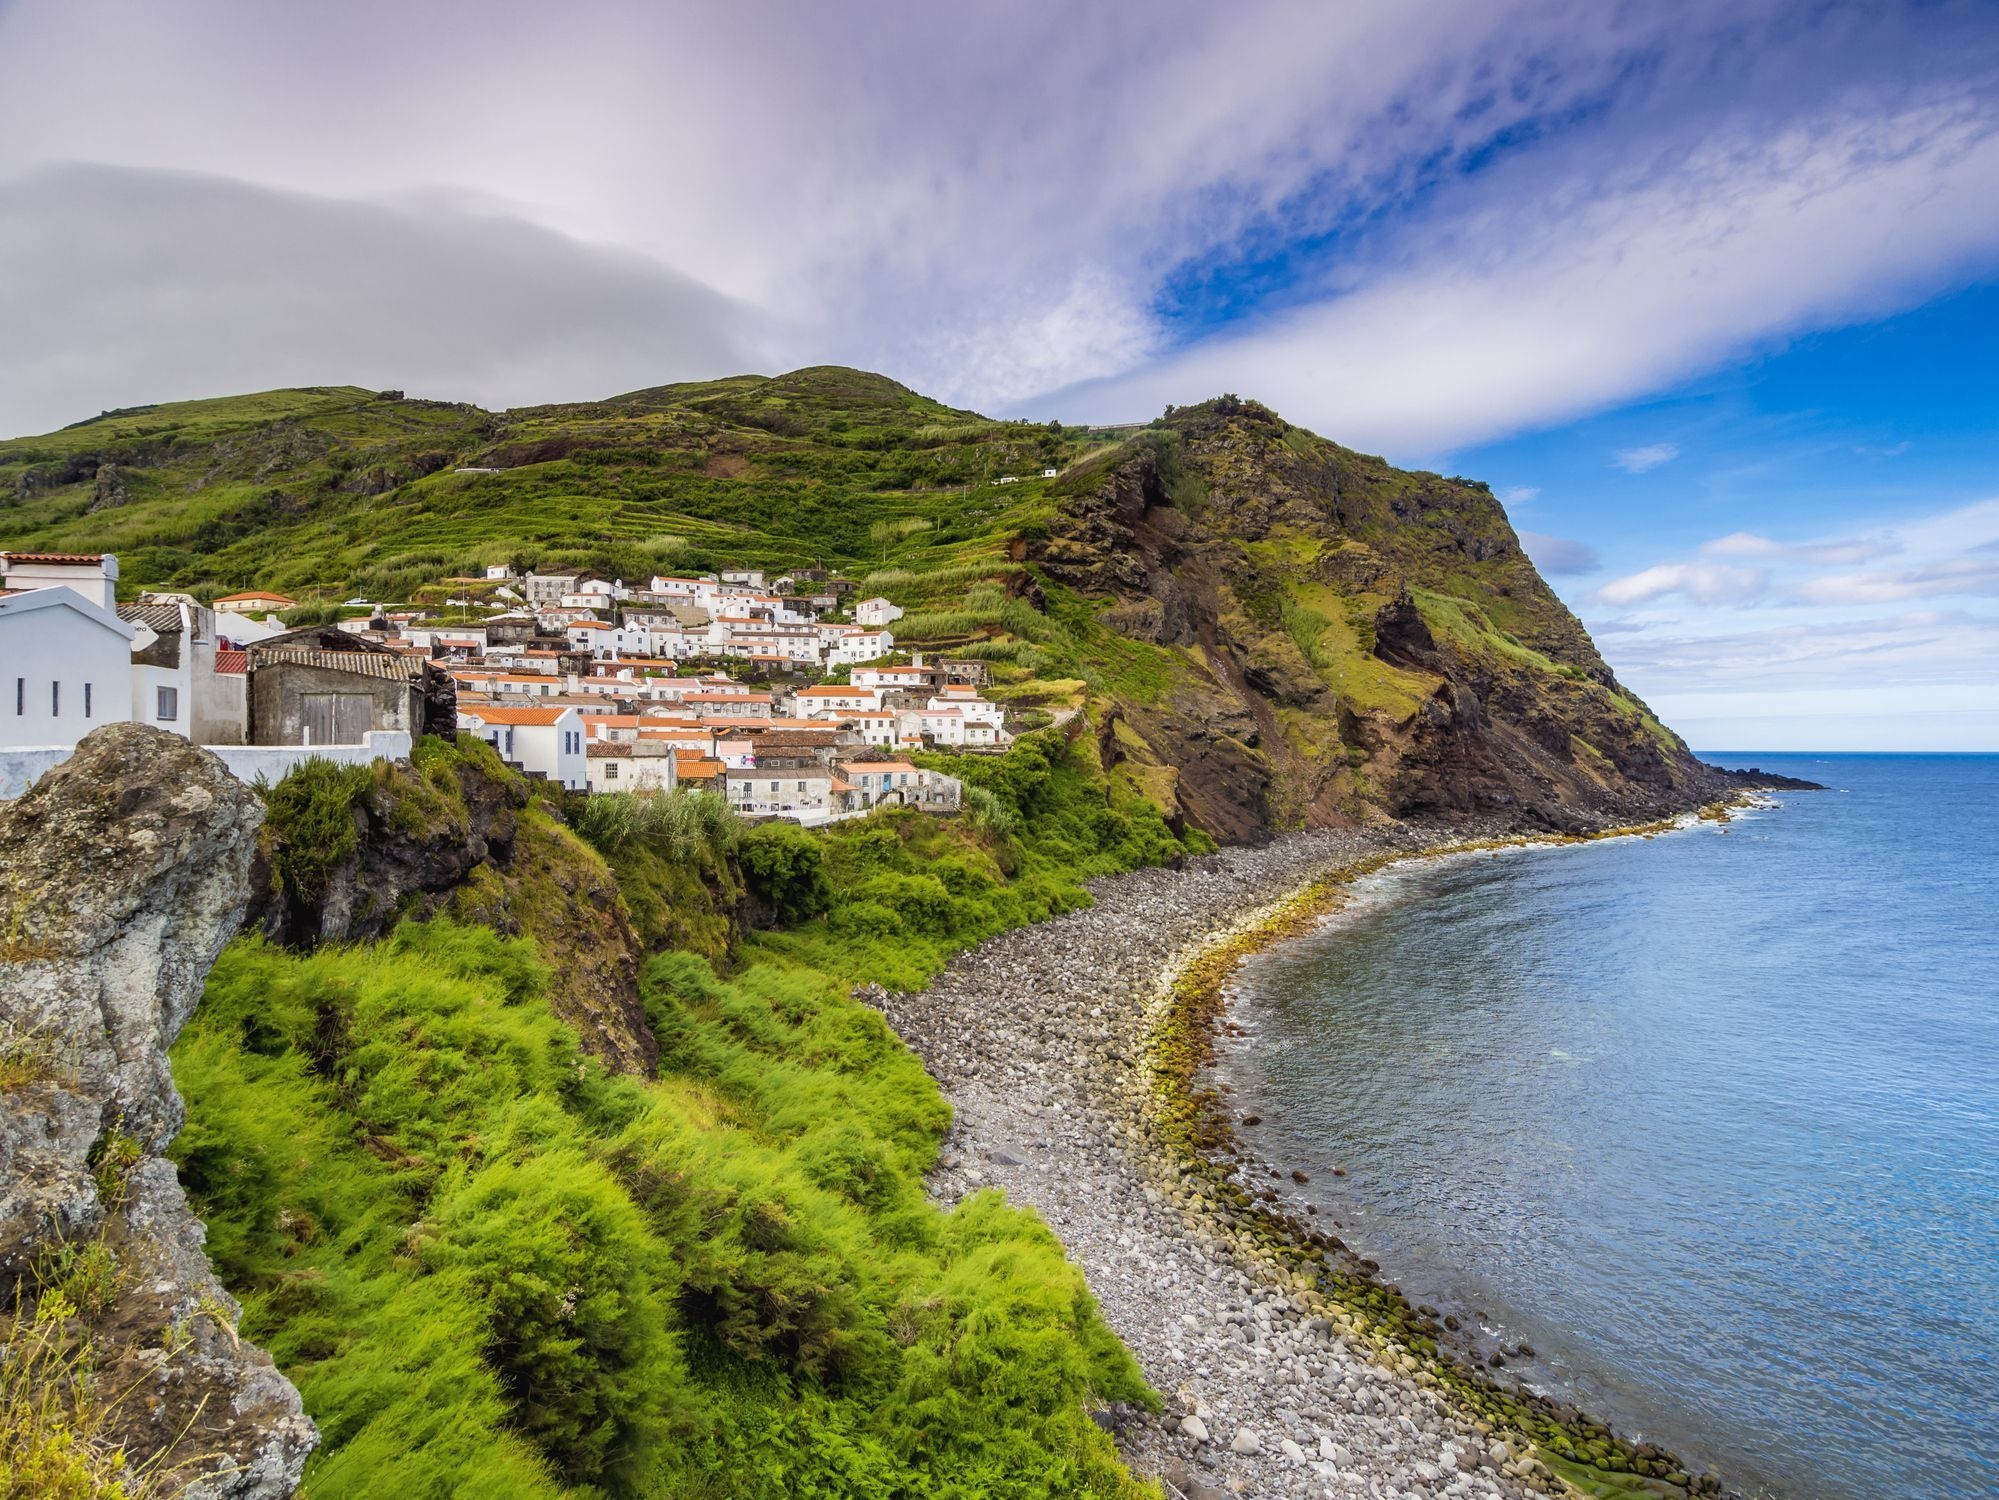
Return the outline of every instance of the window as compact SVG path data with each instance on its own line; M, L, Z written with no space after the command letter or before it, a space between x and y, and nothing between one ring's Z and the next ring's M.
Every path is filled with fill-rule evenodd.
M60 716L60 683L52 681L51 686L51 710L52 716Z
M87 681L83 686L83 708L84 716L87 720L93 716L93 685Z
M797 782L797 791L803 793L807 790L807 785L805 781L801 780Z
M614 780L619 778L619 764L615 761L608 761L605 766L604 774L606 780Z
M25 714L25 678L17 678L16 691L16 713L18 717Z
M174 722L178 715L178 688L169 686L159 686L157 692L156 720L160 722Z

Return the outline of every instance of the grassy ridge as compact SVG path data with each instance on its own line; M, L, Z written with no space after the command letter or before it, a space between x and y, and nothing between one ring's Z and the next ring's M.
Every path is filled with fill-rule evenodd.
M673 815L595 813L586 825L626 892L684 908L737 895L708 885L717 861L788 924L740 943L725 971L690 950L658 952L645 964L641 992L663 1059L657 1082L604 1074L547 1006L548 969L566 956L451 916L404 924L381 944L297 955L246 937L227 949L172 1059L190 1118L174 1149L218 1268L245 1305L245 1328L299 1385L325 1437L306 1479L308 1495L1135 1495L1086 1403L1153 1399L1046 1227L989 1192L942 1213L922 1189L949 1112L926 1074L876 1013L848 997L853 982L918 985L964 943L1088 900L1081 879L1185 852L1150 805L1101 775L1088 738L1041 733L1005 756L967 764L972 811L953 820L892 811L815 835L782 823L742 833L694 808ZM661 871L698 872L694 888Z

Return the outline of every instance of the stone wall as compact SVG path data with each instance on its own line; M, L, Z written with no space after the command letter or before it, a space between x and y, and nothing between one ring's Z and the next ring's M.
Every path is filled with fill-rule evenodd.
M368 764L376 760L407 761L413 747L410 734L400 731L375 731L367 734L359 745L223 745L203 747L241 781L253 784L260 776L272 784L307 759L323 759L339 764ZM0 748L0 801L18 798L46 772L67 760L73 752L68 746Z

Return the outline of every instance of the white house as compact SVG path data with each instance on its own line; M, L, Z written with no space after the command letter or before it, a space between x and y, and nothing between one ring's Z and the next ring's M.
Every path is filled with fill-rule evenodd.
M65 555L80 560L70 566L95 570L103 585L89 596L68 584L35 583L21 592L0 593L0 747L71 747L95 727L132 718L132 645L135 633L107 602L116 576L115 558L81 560L83 555ZM7 554L9 589L16 588L38 573L16 559L49 556Z
M945 687L941 693L929 699L925 710L932 713L955 709L967 723L984 723L996 730L1002 729L1004 721L1004 706L981 698L976 689L967 686L956 685Z
M893 636L886 628L866 627L847 627L843 634L828 647L826 659L828 666L851 665L874 661L890 653L893 648Z
M916 692L932 685L933 675L929 669L911 665L907 666L856 666L850 674L851 681L857 687L876 687L891 691Z
M214 611L224 614L262 616L292 608L296 602L289 597L269 591L251 590L218 597L213 604Z
M843 716L839 722L850 723L867 744L884 749L896 747L901 741L900 722L902 715L892 711L872 711Z
M878 596L858 602L853 609L853 618L856 623L866 626L883 626L903 617L904 611L885 598Z
M577 575L545 575L529 572L523 580L523 591L529 603L537 605L554 605L565 595L572 592L577 584Z
M572 790L583 790L589 785L583 716L572 705L514 706L461 704L457 715L458 730L485 739L497 749L503 759Z
M792 712L801 719L836 719L858 713L877 711L881 708L881 690L872 688L845 687L834 684L814 686L801 689L792 696Z
M593 739L586 746L588 784L591 792L671 792L678 786L678 759L675 746L657 741L637 741Z
M247 715L247 673L239 668L226 673L218 671L219 629L233 617L219 616L186 594L147 593L135 604L118 606L119 617L134 630L131 663L131 718L208 746L243 744Z
M624 655L650 656L653 651L652 632L644 627L634 626L619 627L600 620L576 620L566 626L565 633L577 650L589 651L596 658L609 659Z
M829 813L833 773L825 767L768 769L731 767L725 771L726 796L731 807L743 814L779 814L796 817L803 821L823 821Z

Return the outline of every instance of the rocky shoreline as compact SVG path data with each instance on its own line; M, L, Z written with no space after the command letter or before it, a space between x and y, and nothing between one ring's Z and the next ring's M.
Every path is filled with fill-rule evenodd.
M936 1077L956 1112L932 1185L943 1202L992 1186L1044 1216L1084 1272L1105 1316L1168 1403L1163 1415L1123 1410L1104 1413L1135 1473L1158 1476L1189 1500L1238 1493L1269 1497L1521 1497L1569 1490L1511 1423L1488 1421L1447 1389L1454 1371L1379 1335L1378 1322L1325 1295L1318 1255L1269 1228L1308 1209L1280 1178L1244 1163L1228 1176L1178 1150L1162 1114L1156 1046L1173 1019L1176 980L1201 956L1265 927L1318 882L1352 868L1474 843L1476 835L1391 828L1311 832L1093 883L1094 907L1003 935L960 956L924 993L871 996Z

